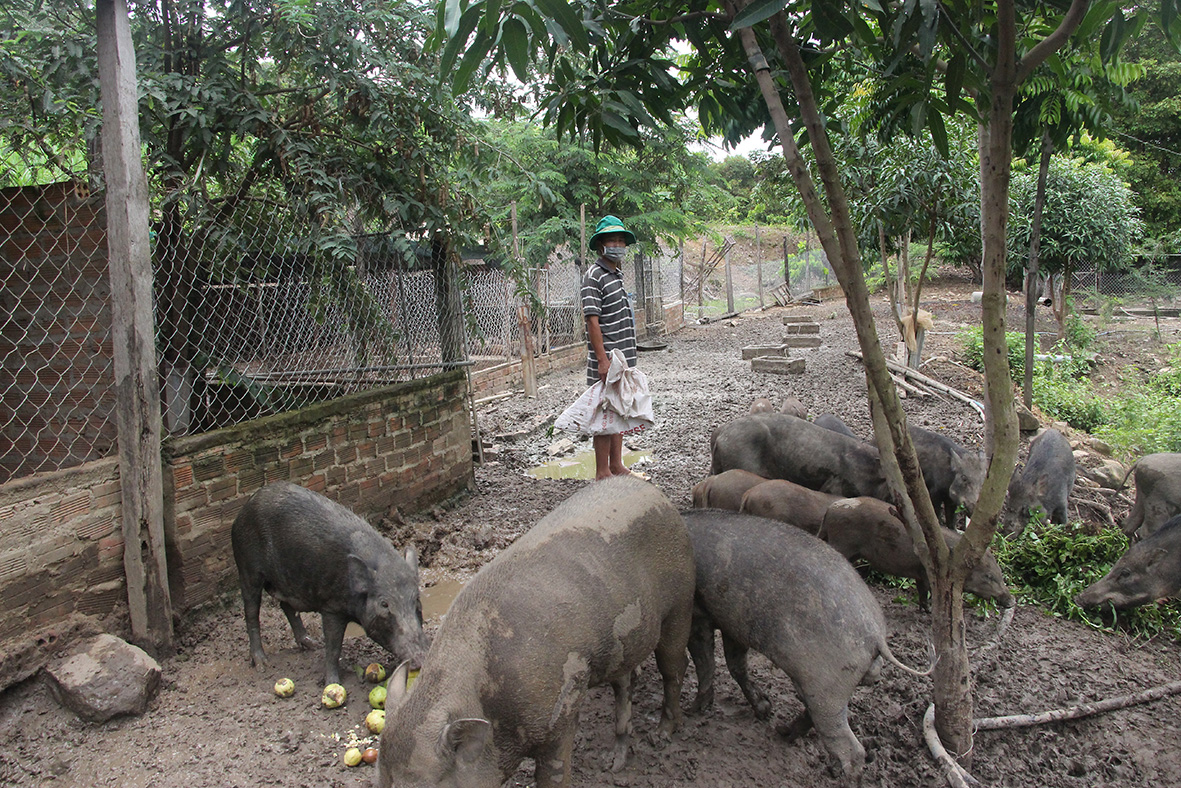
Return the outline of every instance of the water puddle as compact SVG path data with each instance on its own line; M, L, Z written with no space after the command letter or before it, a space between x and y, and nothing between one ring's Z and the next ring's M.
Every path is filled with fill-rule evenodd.
M594 451L584 451L569 456L557 458L546 463L526 470L526 475L540 479L594 479L596 469ZM641 451L625 450L622 458L625 465L629 467L641 461L648 461L651 457L651 451Z
M452 602L464 585L460 580L448 579L439 582L422 590L420 596L423 618L425 622L441 618L448 610Z

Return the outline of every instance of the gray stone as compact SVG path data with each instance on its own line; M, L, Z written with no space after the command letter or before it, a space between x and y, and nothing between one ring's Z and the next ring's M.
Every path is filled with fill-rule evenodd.
M1098 483L1099 486L1108 489L1120 489L1128 473L1128 468L1118 461L1111 459L1105 459L1099 466L1092 468L1080 468L1081 472Z
M783 316L782 321L785 325L799 323L814 322L813 318L809 315L803 314L792 314Z
M67 655L52 662L45 669L51 693L59 703L87 721L102 722L121 714L142 714L159 689L162 669L155 660L141 649L109 634L101 634L80 644Z
M790 348L816 348L821 346L822 342L821 338L817 335L790 335L783 338L783 344Z
M815 322L801 322L799 323L786 324L785 328L787 335L820 334L820 325Z
M787 347L784 343L778 345L765 345L749 346L742 348L742 359L745 360L766 356L787 356Z
M751 359L751 371L773 374L797 374L805 372L805 360L799 357L789 358L778 356L764 356Z
M568 438L563 438L550 445L547 449L547 454L552 457L568 453L574 449L574 444L572 440Z
M1020 432L1032 432L1038 430L1041 426L1037 417L1027 408L1020 402L1015 403Z

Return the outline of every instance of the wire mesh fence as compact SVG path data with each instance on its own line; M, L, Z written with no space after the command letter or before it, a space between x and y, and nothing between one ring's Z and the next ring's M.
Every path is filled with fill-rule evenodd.
M24 162L18 155L8 155L0 197L0 375L0 481L38 471L64 467L109 455L116 445L114 385L107 257L101 195L92 195L83 178L64 180L39 188L18 185L33 178L62 177L62 173L47 173L40 164Z

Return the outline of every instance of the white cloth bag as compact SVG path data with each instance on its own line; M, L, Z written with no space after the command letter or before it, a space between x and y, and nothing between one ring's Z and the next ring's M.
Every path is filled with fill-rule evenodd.
M555 429L587 435L618 434L641 430L654 424L654 415L646 377L639 369L627 367L625 356L618 350L611 350L610 365L606 381L600 380L591 386L554 421Z

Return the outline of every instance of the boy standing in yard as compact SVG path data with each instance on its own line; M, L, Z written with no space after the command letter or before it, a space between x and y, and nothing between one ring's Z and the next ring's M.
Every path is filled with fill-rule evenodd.
M582 278L581 301L588 336L587 381L590 386L601 380L606 380L610 366L610 352L616 348L623 354L629 367L635 367L637 355L634 317L624 286L623 276L620 269L627 246L636 242L634 234L626 229L617 217L609 215L600 220L589 242L590 248L598 253L598 258ZM593 435L596 464L596 479L600 480L615 475L637 475L627 469L622 460L623 434Z

